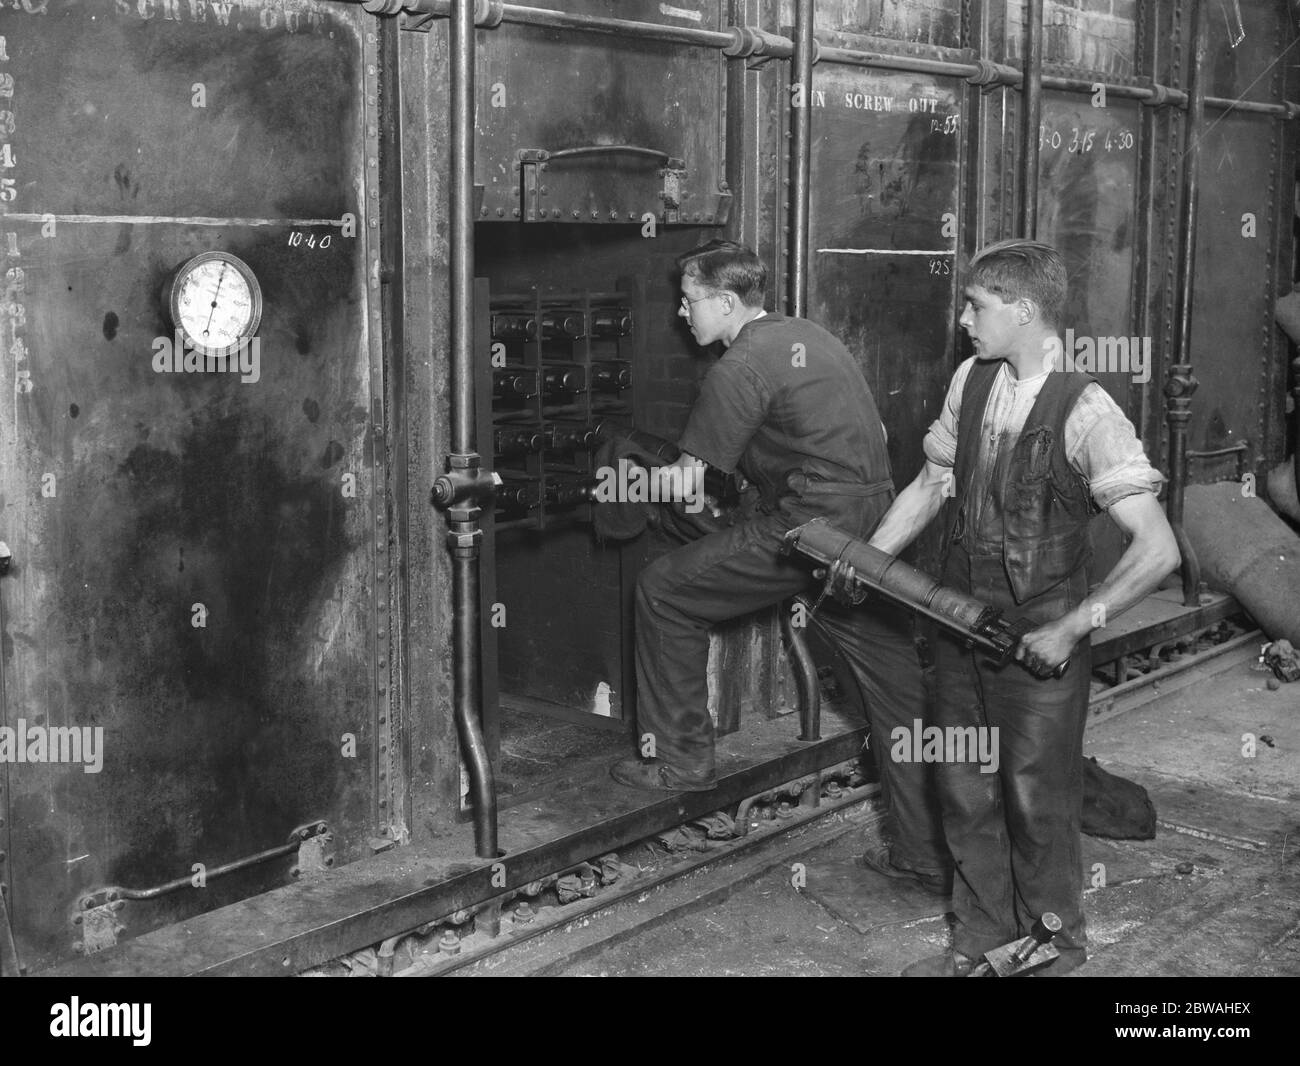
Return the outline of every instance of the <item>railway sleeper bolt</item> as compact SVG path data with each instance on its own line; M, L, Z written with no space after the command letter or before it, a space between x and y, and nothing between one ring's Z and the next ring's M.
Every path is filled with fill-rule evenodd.
M479 908L474 920L474 932L493 939L501 934L501 899L496 899L485 904Z
M455 955L460 953L461 949L461 944L460 939L454 931L449 929L443 935L439 941L438 946L439 953L450 955Z

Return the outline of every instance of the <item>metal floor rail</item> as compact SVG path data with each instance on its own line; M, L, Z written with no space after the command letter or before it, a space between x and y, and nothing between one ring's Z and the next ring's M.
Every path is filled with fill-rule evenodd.
M33 976L255 976L292 975L342 955L359 950L687 821L713 812L815 771L855 758L863 749L866 727L829 709L823 712L823 740L805 743L796 740L797 715L748 723L743 731L718 740L719 785L710 792L671 794L639 793L613 782L600 762L585 783L560 790L540 801L502 811L499 843L505 854L495 861L475 858L472 826L461 824L429 848L401 848L343 866L318 879L289 885L136 937L93 956L71 960Z

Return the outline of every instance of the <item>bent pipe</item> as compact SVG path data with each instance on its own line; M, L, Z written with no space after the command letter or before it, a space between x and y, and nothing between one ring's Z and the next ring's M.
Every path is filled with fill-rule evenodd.
M452 453L448 466L477 475L480 461L476 449L473 364L473 256L474 20L475 0L453 0L450 27L451 178L450 317L453 390L451 416ZM477 499L471 497L466 508L450 510L448 540L453 552L453 632L456 724L468 771L474 803L473 815L477 856L481 858L497 858L497 801L494 777L481 726L481 654L479 626L479 540Z
M793 624L790 612L779 609L782 634L787 641L798 693L801 730L799 740L805 742L820 740L820 720L821 698L819 682L815 665L804 633ZM809 605L800 598L796 598L796 603L802 603L807 610Z
M1181 580L1184 606L1193 606L1199 603L1199 593L1201 581L1201 566L1193 545L1184 527L1183 521L1170 524L1182 559Z

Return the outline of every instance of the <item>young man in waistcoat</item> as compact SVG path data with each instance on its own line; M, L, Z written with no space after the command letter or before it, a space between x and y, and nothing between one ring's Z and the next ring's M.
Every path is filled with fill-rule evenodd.
M1064 924L1054 942L1062 954L1044 973L1066 973L1086 960L1081 849L1082 743L1089 692L1091 633L1146 596L1180 561L1175 539L1156 496L1163 478L1152 468L1129 420L1098 383L1072 366L1059 337L1068 285L1060 253L1042 243L1015 239L987 246L970 263L960 321L975 351L956 371L941 411L924 441L926 466L894 503L869 542L896 554L944 510L945 554L941 582L1036 624L1015 654L1035 675L1013 663L999 668L947 637L936 648L939 693L934 725L985 728L998 740L999 769L988 774L975 762L943 762L937 776L944 831L955 865L953 950L908 966L904 976L964 976L985 951L1028 933L1036 917L1054 911ZM1115 567L1091 594L1088 587L1089 519L1104 509L1131 541ZM1059 681L1043 676L1069 657L1071 665Z

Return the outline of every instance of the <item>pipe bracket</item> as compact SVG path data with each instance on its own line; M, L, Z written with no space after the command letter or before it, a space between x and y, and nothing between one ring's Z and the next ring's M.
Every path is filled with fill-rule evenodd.
M476 26L486 28L496 28L502 23L504 15L504 0L475 0L474 22Z
M746 58L754 56L769 58L789 58L793 53L793 41L789 38L775 34L754 26L732 26L727 29L732 37L732 43L722 49L724 55L734 58Z
M967 82L979 86L986 86L993 85L1001 81L1001 75L997 65L988 59L981 58L976 61L977 71L966 78Z
M1167 106L1170 102L1170 88L1162 83L1154 82L1150 85L1151 95L1149 99L1146 103L1150 106L1156 108Z

